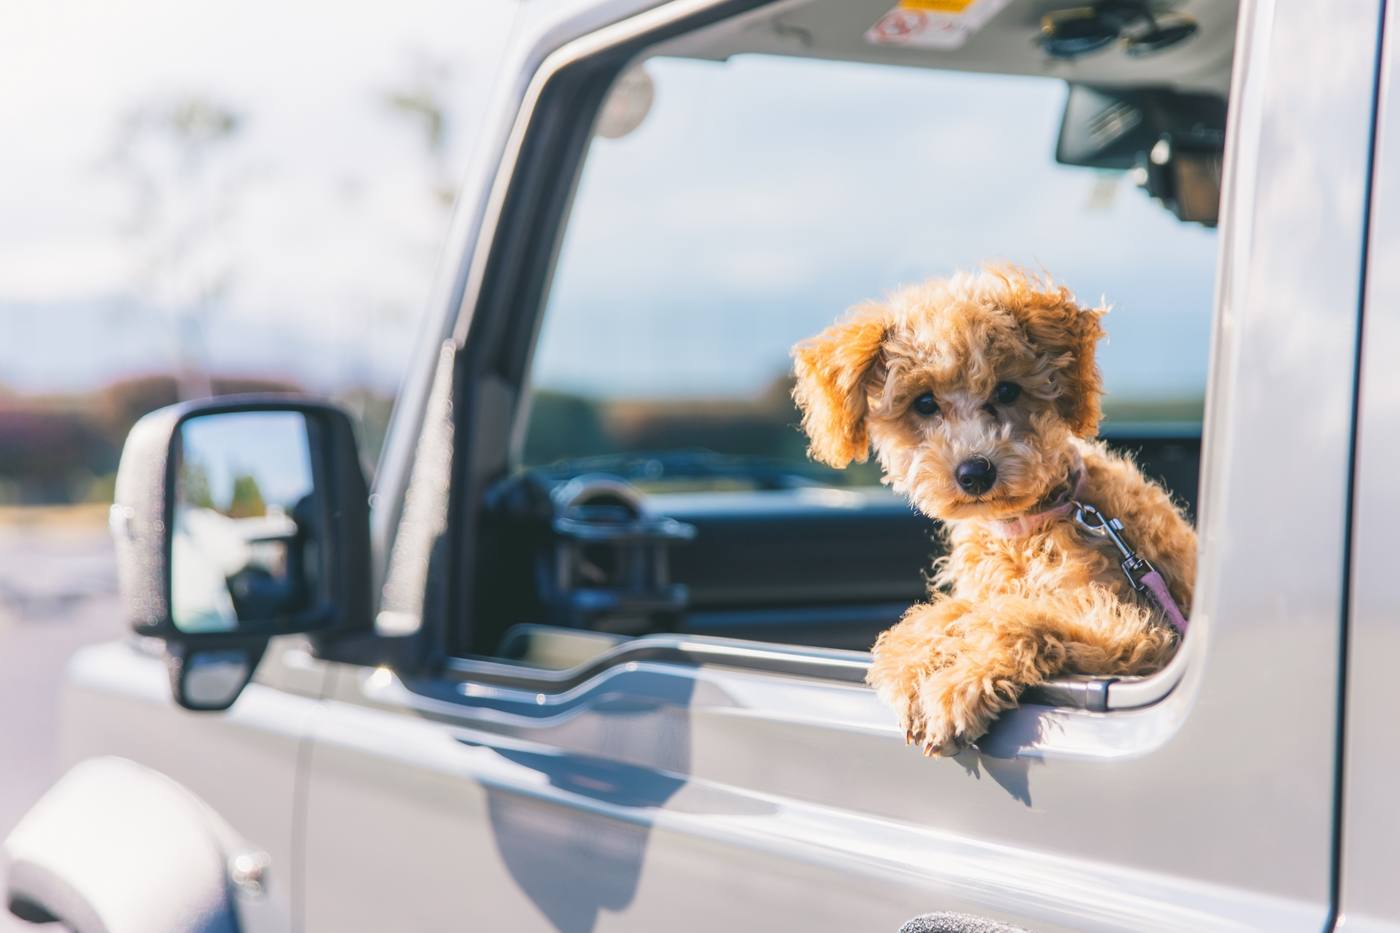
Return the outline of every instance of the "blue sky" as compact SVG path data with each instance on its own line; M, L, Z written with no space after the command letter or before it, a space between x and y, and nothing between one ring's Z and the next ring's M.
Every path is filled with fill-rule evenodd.
M248 412L220 414L193 418L183 423L180 430L186 461L203 465L207 473L211 495L216 506L227 509L231 501L234 477L241 475L253 475L265 502L289 509L312 490L313 484L308 434L304 416L295 412Z
M481 108L493 77L470 52L473 45L499 43L509 24L509 4L450 0L401 0L389 7L310 0L289 4L271 0L126 0L114 5L72 0L8 0L0 6L0 126L23 129L6 135L0 198L0 384L28 391L86 390L124 374L170 369L179 357L178 322L201 288L224 278L226 290L207 320L200 353L211 368L245 374L291 375L316 387L361 380L393 388L411 351L449 217L430 191L436 174L419 126L385 105L385 94L425 81L439 92L453 118ZM168 152L143 152L168 196L156 223L141 223L136 188L110 161L124 119L135 110L163 106L192 96L216 100L243 115L240 130L199 176L182 179ZM451 125L440 173L456 181L478 134L472 127Z
M656 60L647 64L655 84L655 107L637 132L620 140L595 140L575 203L536 363L538 379L558 387L607 395L749 393L785 370L789 345L826 325L850 305L908 282L1001 258L1045 269L1068 283L1084 301L1113 303L1102 360L1110 390L1125 396L1199 393L1204 381L1216 251L1214 232L1180 222L1120 176L1055 165L1053 153L1065 91L1060 81L751 57L720 63Z
M505 31L505 5L406 0L389 11L322 0L289 6L269 0L199 4L154 0L96 6L76 0L17 0L0 11L1 123L27 129L7 137L0 209L0 384L29 391L87 390L120 375L172 368L180 354L179 317L202 284L223 276L228 284L202 328L201 352L214 370L290 376L320 389L361 381L392 389L409 357L449 216L428 193L434 171L459 178L475 135L461 120L484 101L490 82L469 47ZM1045 266L1091 301L1103 294L1116 306L1103 359L1111 390L1125 394L1194 391L1203 383L1215 248L1212 232L1180 224L1136 190L1086 171L1053 166L1052 153L1064 90L1059 82L740 57L729 63L654 61L657 105L636 134L595 143L567 237L537 371L548 384L600 394L745 395L787 368L786 349L856 302L904 283L997 257ZM190 92L224 100L245 116L241 130L197 187L173 185L165 229L134 229L131 186L104 165L124 113ZM382 106L385 92L421 77L425 65L458 125L436 170L413 127ZM234 192L218 212L208 208L206 189ZM192 222L196 247L169 251Z

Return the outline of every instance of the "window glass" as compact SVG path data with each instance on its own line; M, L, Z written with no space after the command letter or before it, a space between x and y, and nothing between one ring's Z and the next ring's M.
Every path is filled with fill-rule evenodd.
M1179 219L1135 187L1129 173L1058 165L1053 158L1067 87L1059 80L740 55L725 63L659 58L645 62L655 102L635 132L592 142L569 221L533 365L532 409L522 455L527 465L604 454L690 450L779 459L809 470L790 397L790 346L824 327L850 305L917 280L1004 259L1051 273L1087 301L1107 300L1113 307L1100 359L1106 380L1108 421L1199 421L1202 409L1216 250L1214 230ZM847 482L874 481L869 468L826 477Z

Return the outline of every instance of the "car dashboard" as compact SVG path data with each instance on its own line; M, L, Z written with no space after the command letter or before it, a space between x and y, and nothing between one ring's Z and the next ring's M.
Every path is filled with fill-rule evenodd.
M902 498L880 486L836 487L789 470L755 469L746 489L725 472L725 482L716 482L715 460L697 455L669 473L644 458L608 464L591 461L519 472L496 485L486 502L487 539L498 543L480 562L471 654L512 658L533 641L520 635L544 627L604 635L609 645L628 638L669 633L862 651L911 604L925 597L932 567L942 548L937 523L914 511ZM1126 426L1104 434L1112 447L1128 452L1194 516L1200 448L1197 425Z

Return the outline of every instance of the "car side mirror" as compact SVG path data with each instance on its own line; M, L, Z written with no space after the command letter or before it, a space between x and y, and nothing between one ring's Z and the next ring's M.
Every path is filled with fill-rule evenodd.
M200 710L227 709L247 685L270 639L275 635L368 629L370 625L368 495L349 417L337 407L296 398L247 396L178 404L148 414L132 428L121 455L111 520L117 551L119 589L134 632L165 640L173 694L181 707Z

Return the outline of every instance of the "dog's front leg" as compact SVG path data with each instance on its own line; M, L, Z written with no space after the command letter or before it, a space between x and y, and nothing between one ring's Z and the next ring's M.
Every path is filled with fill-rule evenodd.
M950 667L962 649L961 620L973 613L974 606L971 602L943 595L929 603L918 604L910 608L896 625L881 634L872 650L872 661L866 679L883 701L895 711L910 744L919 743L927 754L955 754L962 747L954 723L947 716L931 715L924 700L930 684L938 683L942 672Z
M867 680L897 713L911 743L918 742L926 755L953 755L983 734L998 714L1016 705L1022 691L1066 671L1089 674L1147 673L1169 658L1175 640L1170 630L1150 623L1146 611L1103 595L1084 599L996 597L976 602L948 597L910 608L899 624L882 634L875 647Z

